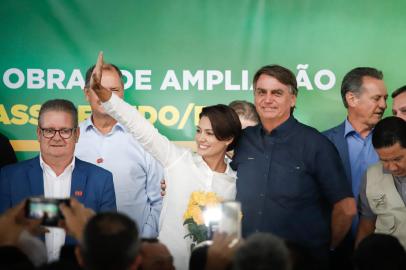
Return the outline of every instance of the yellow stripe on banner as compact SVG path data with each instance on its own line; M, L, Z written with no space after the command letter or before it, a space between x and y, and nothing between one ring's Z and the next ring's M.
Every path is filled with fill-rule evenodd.
M15 152L38 152L39 150L39 144L37 140L10 140L10 142ZM196 150L196 145L194 141L172 141L177 145L190 148L194 151Z
M32 152L39 151L39 142L36 140L10 140L10 142L15 152Z

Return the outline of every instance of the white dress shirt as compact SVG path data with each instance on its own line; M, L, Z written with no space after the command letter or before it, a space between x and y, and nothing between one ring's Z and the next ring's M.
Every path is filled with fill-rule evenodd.
M44 197L49 198L55 198L64 199L70 197L71 185L72 174L74 167L75 159L73 158L71 163L66 167L63 173L57 176L50 166L45 163L40 154L40 165L43 171L44 189ZM55 227L47 227L51 231L45 235L45 241L47 250L48 260L49 262L53 261L58 260L61 248L64 245L66 233L65 233L64 229Z
M200 155L195 154L189 149L177 146L162 135L133 107L114 95L112 95L111 99L102 105L106 111L122 124L126 127L126 128L142 146L164 166L165 179L167 183L166 195L163 200L163 205L160 218L159 231L159 238L169 249L174 258L175 267L180 270L187 269L190 255L190 240L183 237L188 233L187 230L183 225L183 215L187 208L191 193L194 191L212 191L222 198L227 200L235 198L236 192L236 174L228 165L225 173L218 173L211 170Z

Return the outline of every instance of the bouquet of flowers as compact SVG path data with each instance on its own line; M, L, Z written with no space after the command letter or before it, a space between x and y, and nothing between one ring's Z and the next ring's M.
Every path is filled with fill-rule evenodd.
M211 192L196 191L191 194L189 201L188 207L184 215L184 221L183 225L186 225L189 233L183 238L191 237L192 243L191 248L193 249L194 246L208 239L208 228L204 221L203 215L203 211L208 207L214 207L219 205L222 199L215 194L217 193Z

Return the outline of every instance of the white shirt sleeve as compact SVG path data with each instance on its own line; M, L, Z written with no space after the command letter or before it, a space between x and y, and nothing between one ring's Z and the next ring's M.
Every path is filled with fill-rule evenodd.
M176 145L168 140L165 136L161 135L155 127L147 120L132 106L113 94L107 102L101 103L106 112L123 125L142 146L147 151L165 167L167 167L173 163L184 154L187 150Z

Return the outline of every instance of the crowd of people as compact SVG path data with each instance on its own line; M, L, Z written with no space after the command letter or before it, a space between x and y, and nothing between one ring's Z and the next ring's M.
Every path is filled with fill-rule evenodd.
M322 133L294 118L298 89L295 75L287 68L277 65L264 66L255 73L253 80L254 104L246 101L236 101L226 105L206 106L201 112L195 135L196 151L176 145L163 135L131 105L123 100L124 86L120 69L114 65L105 63L101 52L96 64L87 70L84 94L92 109L92 115L79 125L76 108L71 101L58 99L45 102L39 112L37 133L40 149L39 156L18 163L7 139L2 138L1 155L5 166L0 169L0 265L12 269L220 269L375 269L379 266L389 269L404 269L406 260L406 86L393 91L393 116L382 119L387 106L388 95L381 71L370 67L354 68L343 77L340 94L348 115L341 124ZM200 245L192 250L187 228L183 219L190 195L196 191L213 192L223 199L241 201L243 240L236 241L233 235L216 232L211 245ZM64 217L56 227L43 227L40 220L27 219L24 215L27 198L36 196L51 198L70 198L70 205L59 204ZM381 256L379 251L392 254L397 256Z

